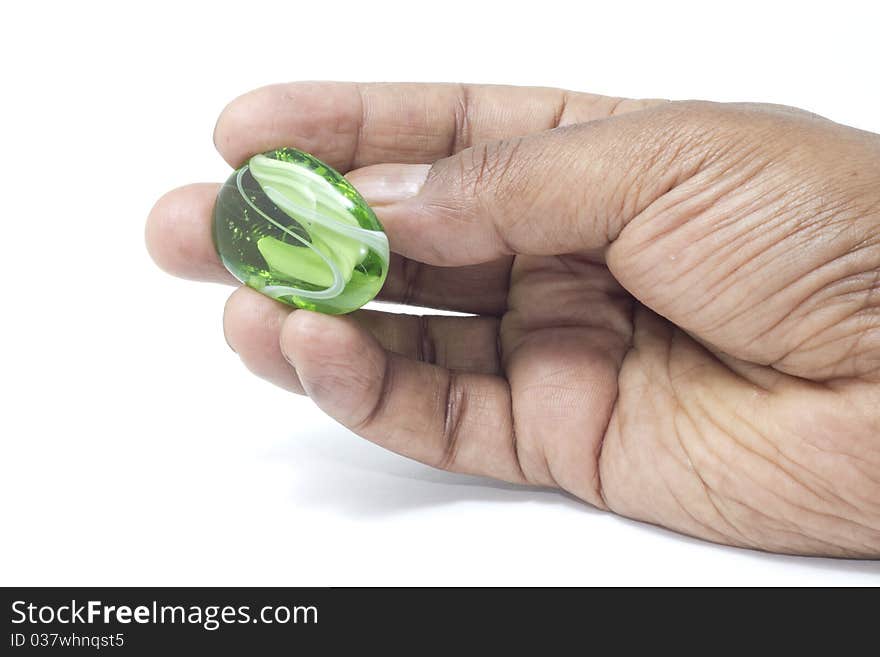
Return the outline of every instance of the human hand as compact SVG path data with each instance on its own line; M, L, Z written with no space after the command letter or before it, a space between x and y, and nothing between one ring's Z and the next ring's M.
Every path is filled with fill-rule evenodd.
M722 543L782 552L867 557L880 555L880 137L787 107L622 100L549 89L444 85L301 83L263 88L239 98L225 109L216 126L215 143L228 162L237 167L251 154L279 146L300 147L343 171L375 209L396 252L381 299L478 315L416 317L368 310L337 318L289 308L244 287L228 301L223 325L229 342L252 372L294 392L308 394L326 413L368 440L440 468L563 489L598 507ZM211 212L218 185L200 184L171 191L155 205L147 225L148 247L160 266L181 277L236 283L217 258L211 240Z

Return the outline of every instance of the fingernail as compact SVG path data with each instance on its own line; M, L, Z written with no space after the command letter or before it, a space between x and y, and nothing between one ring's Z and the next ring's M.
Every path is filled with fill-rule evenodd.
M347 177L352 184L370 205L382 206L404 201L417 195L425 182L431 165L421 164L410 165L402 164L380 164L366 167L349 173Z

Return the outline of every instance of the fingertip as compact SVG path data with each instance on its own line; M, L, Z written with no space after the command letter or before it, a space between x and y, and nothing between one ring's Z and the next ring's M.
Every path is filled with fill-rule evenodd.
M222 264L214 248L211 232L211 216L218 185L211 183L198 183L181 187L166 193L155 203L148 216L145 228L145 239L147 251L158 266L168 273L183 278L216 282L235 282L233 278Z
M244 364L252 373L283 388L299 394L304 392L297 373L289 364L279 346L279 336L283 325L291 309L247 287L241 287L230 296L224 309L223 322L223 330L225 338L231 349L237 353Z
M212 137L215 148L228 164L234 168L238 168L247 158L249 154L243 152L241 135L248 131L248 123L252 121L254 101L264 90L258 89L236 97L226 105L220 113L215 123Z
M285 357L297 371L306 393L327 413L345 424L356 424L359 418L368 414L368 410L375 401L377 386L381 385L385 367L385 352L371 335L349 318L325 315L305 310L297 310L287 318L281 331L280 344Z
M336 358L341 353L360 348L366 336L348 319L305 310L298 310L287 316L281 331L280 344L283 354L293 363L308 365L310 362Z
M169 273L173 273L175 261L175 255L166 242L166 237L171 234L175 220L176 210L176 200L185 188L175 189L165 193L156 201L149 212L145 226L145 244L148 252L153 260L160 268Z

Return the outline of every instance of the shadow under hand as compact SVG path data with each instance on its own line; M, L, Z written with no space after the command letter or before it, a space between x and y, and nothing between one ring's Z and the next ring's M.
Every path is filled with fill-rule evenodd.
M394 454L354 435L341 428L297 435L268 454L274 461L285 463L292 471L291 496L301 503L332 507L344 513L355 516L394 514L435 506L474 502L511 502L571 506L589 513L599 511L559 491L509 484L481 477L444 472Z
M323 427L317 431L294 435L267 454L274 462L284 464L291 472L290 497L297 503L319 508L325 506L352 517L381 516L446 505L489 502L512 502L563 508L587 514L605 514L562 491L509 484L485 478L444 472L394 454L358 437L341 427ZM612 516L615 521L648 534L661 534L694 546L710 546L737 556L828 571L880 574L880 561L854 560L783 555L713 544L660 527L618 516Z

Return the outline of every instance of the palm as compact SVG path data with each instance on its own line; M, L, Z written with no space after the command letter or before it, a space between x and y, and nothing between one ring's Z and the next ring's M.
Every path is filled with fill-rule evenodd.
M500 323L501 358L511 389L519 461L527 481L560 487L600 507L729 544L755 545L782 551L815 549L815 544L796 530L777 526L786 514L845 533L847 525L859 526L860 518L824 518L822 509L831 499L834 482L847 471L841 458L827 452L827 436L845 434L854 452L872 435L872 423L854 409L865 409L877 395L866 385L827 390L768 368L711 351L674 325L640 304L617 283L607 268L589 258L567 256L558 258L517 258L511 270L510 306Z

